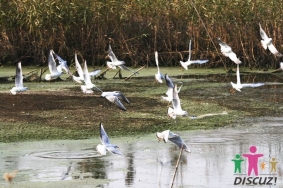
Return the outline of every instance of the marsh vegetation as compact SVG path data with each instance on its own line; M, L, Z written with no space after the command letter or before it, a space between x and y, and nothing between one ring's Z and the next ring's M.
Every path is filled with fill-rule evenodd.
M244 63L243 66L253 69L261 69L269 67L276 68L280 65L273 55L263 49L260 44L259 23L273 40L274 45L281 51L283 42L282 31L282 11L283 2L274 0L270 1L258 0L243 1L201 0L196 1L192 0L158 0L154 1L144 0L131 1L127 0L118 1L92 0L81 1L77 0L39 0L15 0L13 1L1 1L0 6L0 29L1 33L0 50L0 61L2 65L17 63L20 59L24 65L30 64L37 65L46 65L48 52L52 49L66 59L69 63L73 62L75 51L90 64L98 66L105 65L105 59L108 42L110 43L117 56L126 61L128 66L136 67L140 65L154 65L154 51L158 51L162 60L160 62L161 66L174 66L179 65L179 61L187 58L188 43L191 38L193 42L193 57L208 59L212 62L204 67L229 67L233 63L227 58L223 58L215 40L218 36L229 44Z

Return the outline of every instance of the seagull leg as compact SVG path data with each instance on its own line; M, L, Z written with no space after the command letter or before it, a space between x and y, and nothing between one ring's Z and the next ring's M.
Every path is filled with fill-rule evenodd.
M231 95L232 93L233 95L236 91L236 89L232 88L230 90Z

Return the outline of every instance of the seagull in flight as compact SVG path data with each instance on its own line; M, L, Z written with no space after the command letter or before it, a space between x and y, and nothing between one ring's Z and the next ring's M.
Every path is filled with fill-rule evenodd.
M68 62L63 59L53 51L54 54L56 58L59 62L59 63L63 69L64 69L67 74L71 75L69 68L67 64L67 63Z
M110 57L111 62L107 61L107 66L112 69L116 69L116 66L119 66L125 64L125 62L123 61L118 60L112 49L110 44L109 43L108 54L109 59Z
M251 83L241 84L240 78L239 65L238 63L237 66L236 74L237 78L237 82L236 84L232 82L231 81L232 89L230 90L232 94L233 93L237 90L237 91L241 92L241 89L247 87L259 87L265 85L265 83Z
M84 81L85 85L81 85L81 91L82 89L83 93L88 94L92 94L93 92L92 88L93 89L95 89L101 92L103 91L96 86L96 85L91 82L90 76L88 70L86 61L85 60L84 65L83 71Z
M135 74L138 74L138 72L132 70L124 65L126 63L123 61L118 60L112 49L110 44L109 43L108 54L109 59L110 57L111 62L107 61L107 66L111 69L116 69L117 65L121 70L126 70L131 72Z
M182 110L181 105L180 99L178 95L177 86L175 83L174 88L172 92L173 92L173 97L172 102L173 108L169 107L167 113L170 118L175 119L176 119L176 116L188 116L188 115L187 111Z
M50 50L48 58L48 65L50 73L45 75L45 80L49 81L57 78L60 77L63 73L62 69L63 69L70 75L71 75L69 69L65 60L64 60L56 54L55 53L53 50ZM56 68L56 62L53 55L57 56L55 57L59 60L59 64Z
M233 62L237 64L241 64L242 63L237 57L235 53L233 52L231 47L229 46L224 42L219 39L221 38L217 38L217 40L221 48L221 51L223 55L230 58Z
M259 22L260 31L260 35L262 39L261 42L262 46L266 51L267 47L270 51L272 53L276 56L278 57L282 57L283 55L277 51L277 50L273 44L272 43L272 39L268 37L264 30L262 28L260 23Z
M48 57L48 65L50 73L51 74L46 74L44 79L49 81L57 78L63 74L62 70L62 66L60 64L57 68L56 66L56 62L53 55L54 53L53 49L52 51L51 49Z
M157 80L159 83L163 83L162 79L164 79L164 75L162 74L161 73L159 68L158 53L156 50L155 55L155 60L157 67L157 73L155 75L156 82Z
M96 149L100 155L106 155L107 151L112 153L114 154L123 155L120 151L118 146L116 145L111 144L108 136L104 129L103 125L102 124L101 122L100 125L100 139L102 144L98 144L96 148Z
M77 58L77 54L75 52L75 65L78 75L79 76L76 76L72 75L73 80L78 83L82 84L83 81L84 83L84 80L83 71L81 66ZM95 70L91 72L89 72L90 77L95 77L101 70L99 69L97 70Z
M16 95L17 93L21 93L26 91L27 89L28 91L28 88L23 86L23 77L22 73L21 62L18 62L17 66L16 67L15 83L15 87L13 87L10 91L11 94Z
M122 92L118 91L115 91L111 92L102 92L101 97L103 97L107 99L109 101L113 103L121 109L125 111L126 111L126 109L121 101L123 101L129 104L130 104L130 102Z
M163 99L169 102L171 102L173 98L173 94L174 84L172 80L168 75L169 74L165 74L165 79L167 87L168 88L166 94L168 96L162 96ZM177 91L179 93L183 85L184 84L182 84Z
M168 130L161 132L162 133L158 132L156 134L157 139L158 137L158 141L159 141L163 140L166 144L168 141L169 140L178 146L182 149L185 150L185 151L190 153L191 152L188 147L185 143L180 137L180 136L174 133L169 130Z
M190 39L189 46L189 56L187 61L186 62L180 61L180 62L182 66L185 70L188 70L188 66L192 64L203 64L209 61L210 60L191 60L191 41Z

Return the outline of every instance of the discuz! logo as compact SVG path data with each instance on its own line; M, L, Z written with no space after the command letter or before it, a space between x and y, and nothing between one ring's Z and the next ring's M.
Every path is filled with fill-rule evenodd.
M257 152L257 147L255 146L250 146L249 151L249 153L241 154L243 155L237 154L236 154L234 159L231 160L234 162L234 175L237 176L234 181L234 185L276 185L277 177L277 163L278 163L275 157L268 157L271 159L267 160L264 160L264 154L258 153ZM242 167L246 162L246 165L245 172L242 171Z

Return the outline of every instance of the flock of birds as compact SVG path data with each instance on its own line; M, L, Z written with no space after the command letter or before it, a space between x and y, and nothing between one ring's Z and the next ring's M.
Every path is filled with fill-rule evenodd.
M92 84L91 78L99 74L100 70L96 70L92 72L88 72L87 64L85 60L82 68L75 53L75 65L78 76L72 75L68 67L67 62L58 55L51 49L48 58L48 65L50 73L45 75L45 80L49 81L58 78L63 74L63 70L72 77L74 81L80 84L81 89L84 94L92 94L95 90L101 92L100 96L105 98L116 105L122 110L126 110L126 109L122 102L131 103L121 91L103 91L93 83ZM156 50L155 55L155 59L157 68L157 72L155 75L155 80L160 83L166 82L167 88L166 96L161 97L170 104L171 102L173 107L168 107L167 114L169 117L174 119L178 116L189 116L187 111L183 110L181 106L181 102L179 97L179 93L182 87L182 85L178 88L177 84L172 81L168 74L163 75L160 70L158 59L158 53ZM236 73L237 83L231 82L232 89L231 92L239 91L240 92L242 88L249 87L259 87L264 85L264 83L248 83L242 84L240 80L240 75L239 66L242 62L232 50L233 49L219 38L217 40L223 55L230 58L237 66ZM107 151L117 154L122 155L117 146L111 144L102 124L100 124L100 137L102 145L97 145L97 150L101 155L105 155ZM107 65L108 69L116 69L116 67L122 70L130 71L134 74L138 74L138 71L132 70L125 66L125 62L117 59L110 45L109 44L108 55L111 61L107 61ZM161 133L156 133L158 140L164 140L165 143L169 140L173 142L186 151L190 152L186 145L180 137L168 130ZM10 91L11 94L16 95L17 93L21 93L29 89L23 85L23 77L22 73L21 62L19 62L16 67L15 86ZM261 40L261 44L265 50L268 49L277 57L282 57L283 55L279 53L272 43L272 39L268 37L259 23ZM191 64L201 64L206 63L210 60L191 60L191 40L189 43L189 54L187 62L179 61L182 67L187 70ZM55 57L58 61L60 65L56 65ZM195 116L190 116L191 120L197 117ZM280 63L282 70L283 68L283 63Z
M176 84L174 84L171 78L167 74L163 75L160 70L159 66L158 57L158 52L155 52L155 59L157 68L157 72L155 75L155 80L162 84L164 79L168 88L166 95L161 97L170 103L171 101L173 108L169 107L167 112L168 116L174 119L178 116L189 116L187 111L182 110L180 99L178 95L181 89L182 85L178 89ZM259 87L264 85L266 83L248 83L242 84L240 80L240 76L239 65L242 63L235 53L233 52L231 47L224 42L219 38L217 40L219 45L221 49L221 53L225 56L230 58L237 66L236 73L237 83L231 82L232 89L231 92L233 93L237 91L241 92L241 89L247 87ZM101 122L100 127L100 138L102 145L100 143L97 147L97 151L102 155L106 155L106 151L116 154L123 155L120 151L118 146L111 144ZM169 130L164 130L166 131L156 133L156 136L160 142L162 139L165 143L169 140L178 146L178 147L187 152L191 152L187 146L180 136L174 133ZM259 25L260 29L261 43L264 49L269 49L271 53L278 57L282 57L283 55L279 53L272 43L272 39L268 37L264 30L262 28L260 24ZM209 60L191 60L191 40L189 46L189 56L187 62L180 61L181 66L185 69L190 65L195 63L200 64L207 63ZM280 66L283 71L283 64L281 61ZM191 116L190 119L196 118L196 116Z
M82 68L75 53L75 65L78 76L72 75L68 67L67 62L58 55L51 49L48 58L48 66L50 73L45 75L45 80L50 81L58 78L64 73L63 70L72 77L73 81L80 84L80 88L84 94L91 94L95 91L101 92L100 96L117 105L120 109L125 110L126 109L122 102L131 103L121 91L103 91L93 83L92 84L91 77L97 76L101 70L97 70L90 72L88 70L86 61L84 61ZM157 72L155 75L155 80L160 83L166 82L167 88L166 96L161 96L168 104L172 103L172 107L168 106L167 115L174 120L177 116L188 116L192 119L196 119L196 116L189 116L188 112L182 109L179 95L182 85L178 88L177 84L172 81L168 74L163 75L160 70L158 59L158 53L156 50L155 55L155 59L157 68ZM235 83L231 82L232 89L229 91L233 93L237 91L241 92L241 89L248 87L259 87L264 85L266 83L248 83L242 84L240 80L240 75L239 66L242 62L232 50L233 49L219 38L217 38L218 43L220 46L221 53L225 56L230 58L236 65L236 74L237 82ZM110 143L110 140L101 122L99 128L101 144L98 144L96 148L97 152L101 155L106 155L107 151L113 153L113 154L124 155L119 149L117 145ZM168 130L164 131L155 133L158 141L162 140L166 143L170 141L177 145L182 151L191 152L187 145L180 137L180 136ZM138 75L138 71L135 71L125 66L125 62L117 59L109 44L108 55L111 61L107 61L107 69L116 69L117 67L122 70L126 70ZM23 77L21 65L20 61L16 67L15 86L9 92L14 95L24 92L29 89L23 85ZM259 26L261 39L261 45L266 51L267 49L277 57L281 57L283 56L275 47L272 43L272 39L268 37L259 23ZM203 64L208 62L210 60L191 60L191 40L189 43L189 54L187 62L180 61L180 64L186 71L191 64ZM11 182L17 173L17 171L10 173L5 173L3 177L6 181ZM283 71L283 62L281 62L280 67ZM55 60L56 58L60 64L58 66Z

